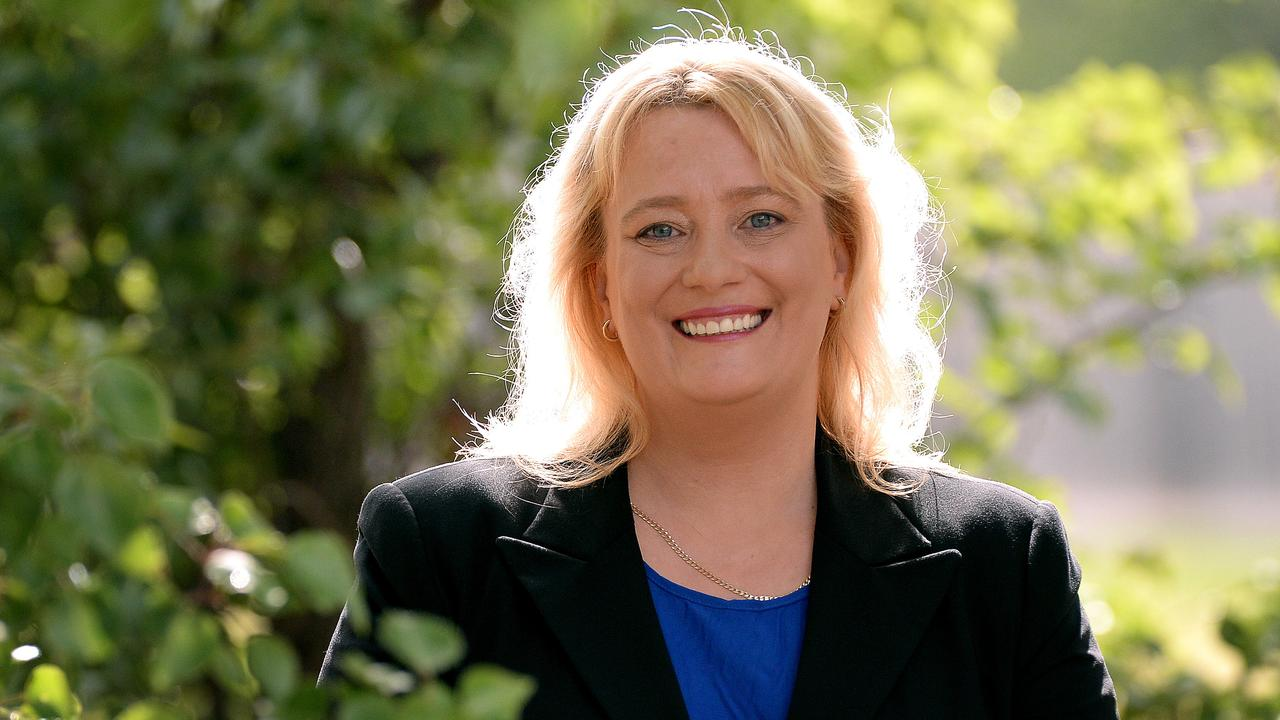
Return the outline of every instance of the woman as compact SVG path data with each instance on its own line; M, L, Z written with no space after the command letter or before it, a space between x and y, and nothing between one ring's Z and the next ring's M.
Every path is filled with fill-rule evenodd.
M517 226L506 289L515 300L515 390L465 459L374 488L360 512L356 561L373 614L396 606L440 614L458 623L469 638L469 661L494 661L539 681L526 717L601 718L1033 717L1114 718L1112 685L1077 596L1080 574L1054 507L1004 485L965 477L915 450L927 424L939 366L938 352L917 317L926 269L915 236L928 214L921 178L896 155L888 128L863 129L837 97L807 78L777 49L724 37L659 42L595 83L528 199ZM321 677L334 675L333 657L349 647L386 657L352 631L343 614Z

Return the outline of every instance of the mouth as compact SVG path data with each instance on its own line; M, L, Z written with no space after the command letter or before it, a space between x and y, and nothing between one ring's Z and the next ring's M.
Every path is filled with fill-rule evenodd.
M762 325L772 313L772 309L766 309L753 313L743 313L683 320L674 320L671 325L683 335L691 338L742 335L749 333Z

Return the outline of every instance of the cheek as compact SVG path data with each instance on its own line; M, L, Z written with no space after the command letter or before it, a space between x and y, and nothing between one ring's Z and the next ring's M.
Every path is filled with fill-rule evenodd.
M660 263L646 262L639 258L622 256L615 264L609 289L610 301L619 312L632 316L651 313L655 310L665 287L665 270Z

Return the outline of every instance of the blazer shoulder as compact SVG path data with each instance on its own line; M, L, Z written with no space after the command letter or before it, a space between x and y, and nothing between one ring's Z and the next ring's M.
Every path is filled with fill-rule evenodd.
M373 488L363 503L358 524L362 532L373 530L375 526L412 520L422 529L431 529L434 533L467 530L468 535L484 528L496 535L518 532L529 524L541 506L547 490L526 473L510 458L485 458L463 460L430 467Z
M913 517L930 540L945 547L958 547L980 545L1024 546L1040 526L1061 529L1061 520L1054 505L1010 485L945 469L911 470L925 475L917 490L901 501L905 511Z

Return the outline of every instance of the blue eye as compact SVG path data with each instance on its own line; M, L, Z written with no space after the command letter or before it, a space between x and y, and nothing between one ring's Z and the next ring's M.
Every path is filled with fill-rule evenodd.
M773 227L782 222L781 218L771 213L765 212L759 212L751 215L748 221L751 228L756 229L766 229Z
M668 224L664 223L659 223L650 226L641 231L637 237L641 238L658 239L671 239L674 235L674 228Z

